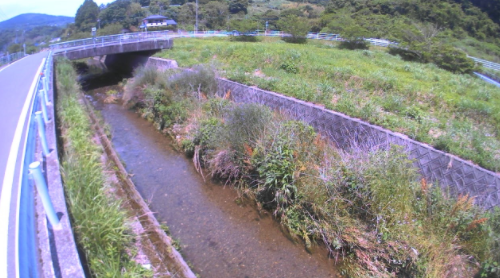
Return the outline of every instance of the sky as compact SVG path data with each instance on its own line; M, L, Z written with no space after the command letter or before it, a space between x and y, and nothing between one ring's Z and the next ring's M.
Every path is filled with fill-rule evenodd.
M4 21L20 14L29 13L40 13L52 15L75 16L77 10L84 1L85 0L0 0L0 21ZM115 0L94 0L98 5L112 2Z

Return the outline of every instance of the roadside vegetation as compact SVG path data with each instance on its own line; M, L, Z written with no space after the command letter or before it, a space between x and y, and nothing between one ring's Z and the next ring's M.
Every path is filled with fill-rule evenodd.
M63 60L58 60L56 70L58 95L57 104L57 111L60 133L63 142L61 157L66 198L78 247L84 257L92 277L151 277L152 273L133 261L135 236L129 227L126 213L120 206L120 201L112 197L110 185L104 173L105 169L101 160L102 150L95 142L89 118L79 99L82 95L76 79L76 73L69 61Z
M438 68L434 65L403 61L399 56L390 55L383 50L363 50L353 51L338 49L335 43L309 40L308 45L286 44L279 40L265 37L262 42L247 44L228 41L224 38L210 38L208 39L176 39L174 49L161 52L157 56L177 60L180 67L189 67L199 64L209 64L215 66L221 76L234 81L276 92L321 105L331 109L407 135L411 138L432 145L438 149L457 155L493 171L500 171L500 92L498 88L470 75L452 73Z
M176 144L190 156L201 175L235 187L242 197L254 201L259 209L271 213L292 237L304 243L307 249L316 244L324 244L341 274L350 277L471 277L477 274L483 277L498 277L500 257L500 210L484 211L473 204L474 198L465 194L453 200L436 184L430 184L424 179L417 181L417 172L400 146L354 148L347 150L338 150L307 124L293 120L266 107L254 104L236 104L229 101L230 91L223 98L216 96L215 69L205 66L195 66L192 71L175 70L160 72L152 68L139 68L125 87L124 102L154 124L157 129L172 136ZM211 57L222 53L209 53ZM243 44L242 49L252 47Z

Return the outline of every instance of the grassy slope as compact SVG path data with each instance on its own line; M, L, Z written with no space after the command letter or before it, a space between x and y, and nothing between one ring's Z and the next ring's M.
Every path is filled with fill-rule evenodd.
M433 65L407 62L381 51L358 51L340 50L328 42L309 41L308 45L298 45L288 44L268 38L259 43L246 43L230 42L224 38L212 38L208 39L177 39L173 50L161 52L158 56L177 60L181 68L203 63L212 63L216 65L221 75L235 81L278 92L304 100L324 105L328 108L405 134L410 137L473 161L483 167L498 171L500 166L500 138L498 131L500 124L500 92L497 88L471 76L453 74L440 69Z

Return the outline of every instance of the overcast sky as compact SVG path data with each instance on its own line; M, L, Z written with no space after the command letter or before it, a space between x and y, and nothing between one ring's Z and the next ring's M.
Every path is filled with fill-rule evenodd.
M40 13L52 15L59 15L70 16L74 17L78 8L85 0L0 0L0 21L3 21L24 13ZM103 3L108 3L114 0L93 0L99 5Z

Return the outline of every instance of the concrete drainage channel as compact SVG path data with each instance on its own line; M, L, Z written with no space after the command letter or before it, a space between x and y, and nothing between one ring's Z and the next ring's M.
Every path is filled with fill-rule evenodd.
M120 188L117 188L117 193L124 201L127 210L138 220L142 227L145 237L141 237L141 243L145 252L154 268L159 270L158 272L167 277L173 276L175 277L196 278L196 276L189 267L180 254L172 245L172 239L161 229L160 225L147 205L137 191L135 186L129 176L119 157L113 148L112 144L102 129L90 103L84 97L83 99L87 110L92 122L94 130L98 137L107 157L116 167L116 175L119 180Z
M34 194L35 204L36 240L29 245L24 237L20 238L20 248L26 245L38 248L36 258L31 263L21 260L20 277L85 277L85 272L82 266L76 246L66 205L66 201L60 171L57 146L56 126L54 106L54 96L54 85L56 81L53 72L54 65L50 56L44 73L46 77L42 79L42 86L46 90L41 93L35 106L42 105L43 119L41 112L37 112L39 132L45 130L46 138L39 139L35 147L34 161L30 167L30 172L34 177L37 173L35 168L39 169L37 181L38 194ZM147 268L151 267L156 270L157 276L194 278L196 277L181 256L172 245L172 240L164 232L144 201L135 188L120 160L114 151L110 142L99 125L91 107L85 103L97 136L109 161L114 164L120 188L116 188L116 193L122 199L128 213L138 224L134 232L140 234L140 245L144 254L148 257L150 265L143 265ZM48 194L42 197L44 189ZM22 248L21 253L27 252ZM28 270L30 274L25 275Z

